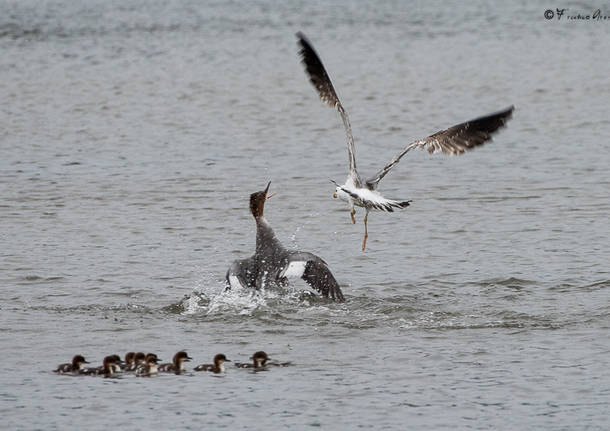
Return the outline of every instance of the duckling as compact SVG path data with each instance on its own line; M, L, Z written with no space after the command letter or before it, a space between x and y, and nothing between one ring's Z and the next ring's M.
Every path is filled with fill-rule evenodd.
M183 351L180 351L175 354L173 358L172 363L165 363L158 366L158 372L173 372L178 375L184 371L184 367L183 363L187 361L191 361L192 358L188 356L187 352Z
M223 363L226 362L232 362L223 354L216 354L213 359L214 364L201 364L194 368L194 371L209 371L217 374L225 371Z
M270 359L267 354L263 351L258 351L253 354L253 356L249 358L252 359L253 363L244 363L236 362L235 365L239 368L247 368L262 369L266 367L266 362Z
M145 363L140 365L136 370L136 376L141 377L148 377L157 375L158 372L158 368L157 364L159 360L156 354L150 353L146 355Z
M89 362L85 360L85 358L81 354L73 356L72 363L66 363L58 365L57 369L53 371L58 374L71 373L77 373L81 371L83 364L88 364Z
M144 364L146 356L143 352L138 352L134 354L134 355L132 363L130 364L125 367L124 371L129 372L135 372L138 367L143 364Z
M118 355L111 355L105 357L103 361L102 366L98 367L91 367L83 369L79 372L82 374L89 375L102 375L106 377L113 377L116 373L120 371L120 359L116 360Z
M125 354L125 357L124 364L121 365L121 370L126 371L134 362L135 352L129 352Z

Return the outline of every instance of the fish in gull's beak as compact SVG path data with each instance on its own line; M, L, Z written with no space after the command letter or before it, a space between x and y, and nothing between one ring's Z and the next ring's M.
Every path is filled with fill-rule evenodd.
M333 198L337 199L338 197L336 190L333 194ZM331 179L330 182L334 184L337 188L338 186L338 185L335 181Z

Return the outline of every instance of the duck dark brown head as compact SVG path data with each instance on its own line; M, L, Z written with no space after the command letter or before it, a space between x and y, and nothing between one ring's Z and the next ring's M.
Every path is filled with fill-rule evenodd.
M265 351L257 351L259 352L255 352L251 358L253 361L254 367L257 368L264 367L269 358Z
M124 362L121 359L119 355L115 354L111 355L108 357L112 358L114 362L118 364Z
M186 361L190 361L192 358L188 356L187 352L183 351L179 351L174 355L173 359L173 363L176 365L180 365L181 362Z
M145 357L145 362L148 364L155 364L159 362L160 360L156 354L152 353L148 353Z
M216 354L213 360L215 365L218 365L224 362L231 362L231 361L227 359L227 357L223 354Z
M134 361L135 356L135 352L129 352L125 354L125 363L128 365L130 365L135 362Z
M101 372L105 375L111 375L116 372L120 371L119 364L123 361L121 361L119 356L115 354L116 355L111 355L107 356L103 359L103 363Z
M274 196L275 194L268 195L268 192L271 182L269 182L264 190L254 193L250 195L250 209L254 217L257 218L263 217L264 213L264 207L266 200Z
M89 363L89 362L85 360L85 358L81 355L75 355L72 360L72 364L75 369L79 369L81 365L81 364L85 363Z

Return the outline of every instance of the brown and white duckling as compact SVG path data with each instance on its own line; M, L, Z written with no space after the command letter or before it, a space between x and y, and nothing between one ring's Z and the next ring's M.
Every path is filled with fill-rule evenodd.
M137 368L141 365L145 363L145 361L146 355L142 352L138 352L134 354L133 360L131 364L126 364L124 371L129 372L135 372Z
M125 354L125 357L124 364L121 365L121 369L124 371L126 371L134 362L135 352L129 352Z
M159 360L156 354L150 353L146 355L145 363L140 365L135 372L136 376L143 377L148 377L152 376L157 375L158 371L158 367L157 365Z
M201 364L194 368L194 371L209 371L215 373L221 373L225 371L224 362L232 362L223 354L216 354L213 359L214 364Z
M292 365L292 362L282 362L284 363L276 362L268 362L272 360L264 351L255 352L251 358L254 362L252 364L248 363L235 363L240 368L251 368L257 370L264 370L271 366L276 366L281 367L288 366Z
M72 360L72 363L68 363L60 364L54 372L59 374L70 373L77 373L81 371L83 364L88 364L89 362L85 360L85 358L81 355L75 355Z
M252 359L253 363L242 363L236 362L235 365L239 368L248 368L261 369L265 368L268 360L270 359L267 354L263 351L258 351L253 354L253 356L249 358Z
M172 363L165 363L158 366L158 372L174 372L175 374L179 374L184 371L184 367L183 363L192 359L192 358L188 356L187 352L183 351L178 351L173 357Z
M122 366L124 363L121 359L119 355L115 354L106 357L105 359L107 358L111 359L110 363L112 367L113 373L122 372L123 370ZM98 368L99 369L99 373L97 374L106 374L106 370L103 363L103 365Z
M117 359L118 355L111 355L104 358L103 363L101 367L91 367L83 369L79 372L82 374L89 375L102 375L106 377L110 377L114 376L118 372L120 372L120 368L119 364L121 358Z

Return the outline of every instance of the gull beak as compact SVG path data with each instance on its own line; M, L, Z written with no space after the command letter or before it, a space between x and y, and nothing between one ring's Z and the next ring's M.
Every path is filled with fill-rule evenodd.
M336 192L333 193L333 198L337 199L336 198L338 197Z
M266 199L269 199L276 195L276 193L274 193L272 194L267 196Z

